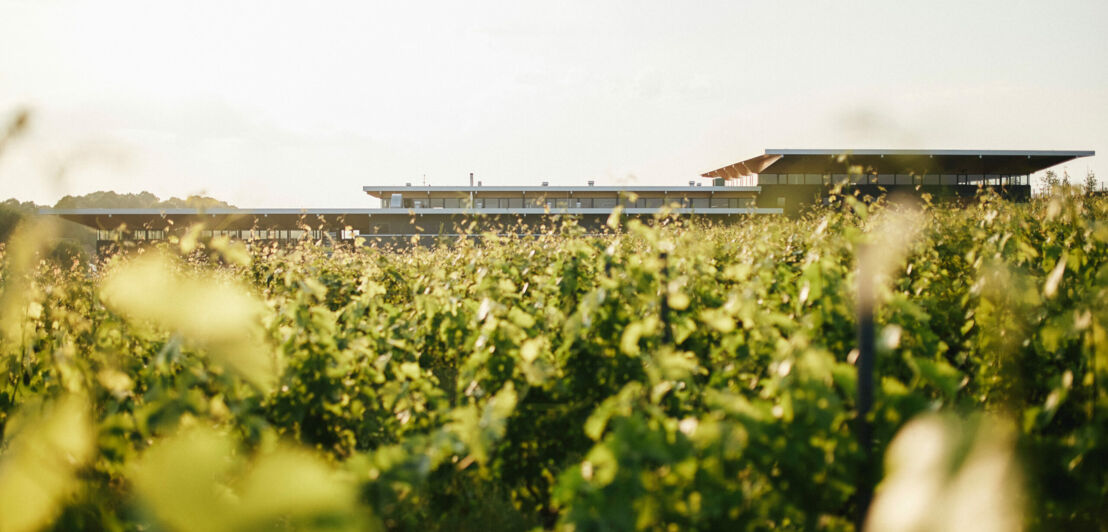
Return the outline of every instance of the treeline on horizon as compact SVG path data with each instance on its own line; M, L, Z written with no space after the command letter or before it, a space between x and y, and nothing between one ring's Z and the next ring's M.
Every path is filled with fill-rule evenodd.
M235 206L224 201L206 196L192 195L185 198L171 197L166 200L162 200L156 195L148 191L144 191L137 193L120 193L113 191L96 191L82 195L67 195L58 200L52 208L59 209L106 208L234 208ZM9 198L0 204L5 210L17 211L26 214L32 214L41 208L48 208L50 205L39 205L30 201L21 201L15 198Z
M195 195L184 198L172 197L164 201L151 192L145 191L137 193L119 193L112 191L98 191L78 196L67 195L60 199L52 208L59 209L104 208L113 209L132 208L235 208L230 203L210 197ZM96 237L93 229L68 221L62 221L57 248L60 256L67 257L90 253L95 250ZM7 242L21 221L36 215L39 209L49 207L31 202L10 198L0 203L0 244Z

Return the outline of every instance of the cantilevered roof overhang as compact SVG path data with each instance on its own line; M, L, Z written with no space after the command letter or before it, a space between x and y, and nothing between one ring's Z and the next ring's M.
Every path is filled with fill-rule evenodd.
M185 228L202 222L208 230L288 229L306 226L315 230L341 230L351 220L380 212L380 209L250 209L216 208L207 209L179 208L161 209L153 208L113 209L86 208L82 209L40 209L38 214L55 216L93 228L104 230L114 230L119 228L160 230L173 227Z
M1096 155L1094 151L996 150L843 150L767 149L764 154L702 174L703 177L734 178L762 174L906 174L914 175L949 174L973 176L996 175L1006 176L1027 175L1077 158Z

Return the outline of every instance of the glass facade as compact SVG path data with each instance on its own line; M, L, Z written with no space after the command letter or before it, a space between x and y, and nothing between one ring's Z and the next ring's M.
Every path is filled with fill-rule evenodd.
M655 209L670 205L687 208L743 208L753 205L753 198L705 197L689 198L675 195L666 197L640 197L633 200L629 197L545 197L541 196L521 197L478 197L473 199L473 207L477 209L520 209L524 208L539 209L567 209L586 208L611 209L618 205L622 205L626 208L650 208ZM469 197L460 198L420 198L404 199L404 208L421 209L462 209L470 207ZM815 175L815 179L823 179L823 176Z
M821 184L826 186L839 185L883 185L912 186L916 185L933 186L975 185L1002 186L1010 185L1021 186L1030 185L1030 175L972 174L814 174L759 174L757 178L758 185L804 185Z
M530 191L510 192L502 196L492 194L488 196L476 195L471 199L468 192L462 192L452 198L439 191L439 197L423 197L417 192L411 196L398 198L405 209L431 210L436 209L468 209L472 200L472 208L480 211L497 210L510 211L528 209L558 211L580 209L597 209L610 210L618 205L630 209L660 209L668 206L687 209L743 209L756 207L754 191L733 192L681 190L671 192L653 191L640 192L576 191L571 192L554 190L550 192ZM801 184L826 184L831 180L831 175L813 174L781 175L785 183L791 178ZM572 196L577 193L584 197ZM741 194L747 197L734 197Z

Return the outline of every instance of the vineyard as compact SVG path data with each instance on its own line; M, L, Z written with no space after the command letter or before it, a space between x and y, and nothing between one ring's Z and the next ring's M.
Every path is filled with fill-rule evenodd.
M983 195L970 206L865 204L854 199L795 218L754 217L716 228L660 215L651 224L612 216L609 235L587 234L568 220L539 237L484 235L431 246L342 248L312 241L290 248L257 248L192 232L163 247L132 251L92 264L50 258L48 224L25 223L5 247L0 308L0 531L91 530L854 530L862 504L860 487L875 487L867 523L871 530L1108 530L1108 200L1070 196L1013 204ZM857 439L857 287L868 282L875 299L876 381L869 442Z

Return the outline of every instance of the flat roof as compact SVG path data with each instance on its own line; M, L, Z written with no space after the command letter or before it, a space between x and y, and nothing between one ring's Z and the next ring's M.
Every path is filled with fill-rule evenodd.
M476 215L499 216L538 216L562 214L575 215L609 215L612 208L570 208L424 208L420 209L396 208L337 209L333 208L309 209L234 209L224 208L202 209L179 208L167 209L55 209L45 208L38 211L39 215L51 215L96 229L113 230L125 225L133 229L159 230L172 226L186 227L203 222L209 230L294 229L307 225L314 230L339 230L350 224L355 228L376 216L471 216ZM738 207L734 208L674 208L669 211L675 214L719 215L752 214L781 214L781 208ZM629 215L644 215L656 213L659 208L645 207L623 208L622 212Z
M862 173L889 174L1027 175L1077 158L1096 155L1093 150L940 150L860 149L767 149L764 154L704 173L701 177L716 177L733 178L758 174L784 174L797 173L830 174Z

